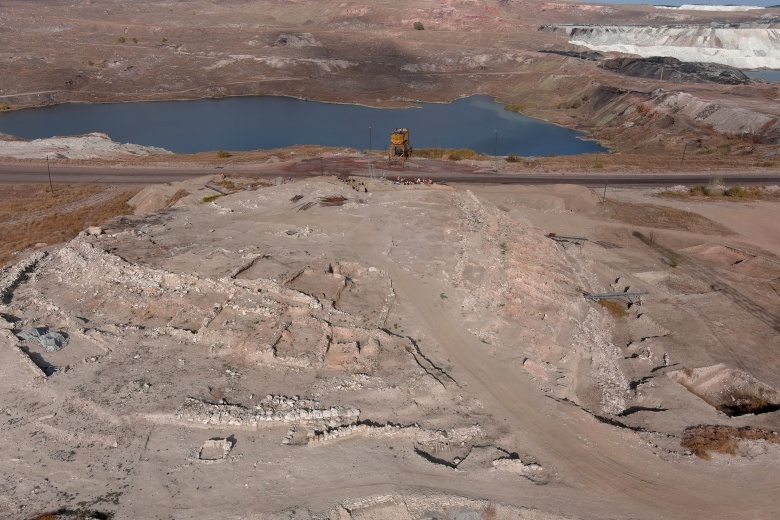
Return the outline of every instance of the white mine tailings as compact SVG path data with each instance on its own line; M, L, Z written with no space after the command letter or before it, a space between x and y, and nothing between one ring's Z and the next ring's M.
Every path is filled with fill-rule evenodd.
M759 6L720 5L708 5L688 4L684 4L680 6L665 6L655 5L655 9L680 10L711 11L736 12L763 9L763 7Z
M570 43L603 52L616 52L638 55L642 57L663 56L673 57L685 62L705 62L718 63L744 69L767 68L780 69L780 27L776 24L734 24L730 26L644 26L557 26L544 29L555 31L564 31L570 39Z

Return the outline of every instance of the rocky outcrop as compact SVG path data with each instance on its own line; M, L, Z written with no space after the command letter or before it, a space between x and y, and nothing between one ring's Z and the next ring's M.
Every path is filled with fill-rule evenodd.
M672 57L656 57L646 58L619 58L606 60L601 63L601 68L629 76L678 82L695 82L716 83L732 85L747 84L752 80L741 71L733 67L709 63L695 62L684 62Z

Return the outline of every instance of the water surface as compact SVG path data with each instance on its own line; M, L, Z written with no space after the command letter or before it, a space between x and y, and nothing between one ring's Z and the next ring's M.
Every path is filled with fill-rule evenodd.
M744 74L751 78L757 78L764 79L769 82L776 82L780 81L780 70L743 70Z
M395 109L380 109L362 106L316 102L283 97L247 97L178 101L97 104L65 104L0 114L0 132L27 138L39 138L100 132L106 133L115 141L162 147L175 153L191 153L223 149L233 151L280 148L300 144L310 144L359 149L386 149L390 133L397 127L409 127L412 146L419 148L467 148L488 154L506 155L510 152L524 156L566 155L604 151L597 143L580 139L581 133L507 110L487 96L471 96L448 104L420 103L417 108Z

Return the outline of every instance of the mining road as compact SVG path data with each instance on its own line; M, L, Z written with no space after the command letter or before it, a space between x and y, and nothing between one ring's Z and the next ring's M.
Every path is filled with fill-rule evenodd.
M144 166L85 165L51 164L47 170L47 164L0 164L0 184L49 183L49 170L53 183L152 184L179 181L196 177L224 173L268 179L278 177L302 178L320 174L366 176L367 168L361 159L339 158L338 162L326 159L323 164L317 159L300 161L293 164L259 165L242 164L217 168L206 165ZM388 169L377 168L375 175L393 180L399 177L411 179L419 177L432 178L435 182L458 183L520 184L536 185L553 184L574 184L592 187L610 186L633 187L653 187L675 185L693 186L707 184L715 173L688 172L684 173L654 174L580 174L556 173L538 174L506 173L478 170L467 164L448 161L423 160L407 163L407 167L395 167ZM727 185L762 185L780 183L780 173L751 173L718 174Z

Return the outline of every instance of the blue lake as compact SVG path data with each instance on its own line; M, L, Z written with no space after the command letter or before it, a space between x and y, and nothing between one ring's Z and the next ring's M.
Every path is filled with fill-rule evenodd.
M744 74L751 78L759 78L764 79L769 82L780 82L780 70L743 70Z
M68 104L0 113L0 132L31 139L98 132L107 133L114 141L156 146L178 153L191 153L223 149L233 151L280 148L300 144L310 144L359 149L386 149L390 133L397 127L409 127L412 146L418 148L469 148L481 153L505 155L511 152L523 156L567 155L606 151L595 142L580 139L581 133L505 110L503 105L481 95L460 99L448 104L419 103L417 108L395 109L380 109L362 106L316 102L283 97L245 97L180 101L97 104Z

